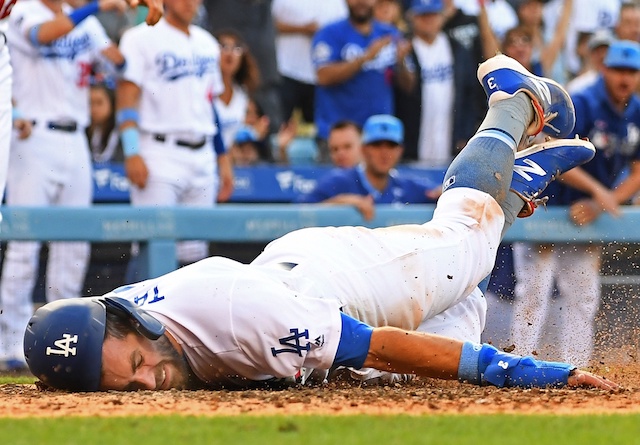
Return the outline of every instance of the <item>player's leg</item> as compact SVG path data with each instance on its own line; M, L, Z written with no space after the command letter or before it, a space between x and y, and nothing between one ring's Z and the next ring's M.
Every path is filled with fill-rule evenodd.
M515 347L514 354L529 355L536 351L541 352L539 348L544 332L545 324L551 303L554 285L554 278L559 266L556 260L556 255L552 246L545 246L533 243L515 243L514 248L514 269L518 278L515 288L515 296L513 304L513 317L510 329L510 339Z
M0 202L3 200L7 178L12 125L12 105L11 101L12 87L11 76L5 76L3 73L4 78L0 84ZM5 47L0 53L0 64L4 73L9 69L8 53Z
M46 279L46 292L48 301L54 301L65 298L71 298L81 296L86 273L90 257L90 243L79 241L75 242L50 242ZM92 199L92 167L87 140L82 132L67 134L55 134L58 139L57 148L60 152L60 156L66 156L65 166L64 183L54 201L54 205L65 207L90 207Z
M573 363L577 366L582 367L590 365L593 352L595 335L595 319L601 300L600 266L601 262L601 246L577 245L561 246L562 263L558 275L558 284L562 309L560 320L563 332L570 330L573 335L560 337L558 346L560 354L559 359Z
M191 167L192 175L189 179L188 185L183 191L179 199L179 204L186 207L205 208L213 208L216 199L215 186L215 176L216 168L214 160L213 148L209 145L207 145L197 150L191 150L187 148L182 149L184 152L183 162L188 162ZM188 264L205 258L210 254L207 241L192 240L177 242L177 257L180 264Z
M5 347L4 355L0 360L8 361L18 367L24 363L23 354L21 350L22 336L29 319L33 313L32 293L37 278L39 255L41 244L37 242L25 242L16 241L8 243L3 263L2 276L0 283L0 298L2 313L0 324L3 336L2 341ZM50 196L56 189L55 172L51 166L55 160L55 153L47 136L47 130L35 129L31 137L25 140L13 140L9 161L7 180L7 206L28 206L45 207L50 205Z

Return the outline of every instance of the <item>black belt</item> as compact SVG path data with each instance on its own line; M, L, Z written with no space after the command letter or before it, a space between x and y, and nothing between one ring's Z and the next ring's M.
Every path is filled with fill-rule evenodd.
M207 137L205 137L198 141L191 141L183 140L179 139L175 140L175 145L192 149L197 149L201 148L205 145L207 141ZM166 142L167 138L165 134L153 134L154 139L159 142Z
M48 121L46 124L47 128L53 130L72 133L77 131L78 126L77 122L73 121L63 122ZM32 121L32 125L36 125L38 121Z

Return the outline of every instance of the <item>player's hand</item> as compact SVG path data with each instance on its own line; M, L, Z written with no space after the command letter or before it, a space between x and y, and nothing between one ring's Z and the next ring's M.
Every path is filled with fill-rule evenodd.
M146 23L150 25L155 25L159 21L163 14L163 0L127 0L130 6L134 8L140 5L144 5L148 7L148 11L146 19Z
M617 384L605 378L582 370L576 369L571 372L568 378L567 386L572 387L595 388L607 390L614 390L620 387Z
M123 13L127 10L129 5L126 0L99 0L99 5L100 11L115 11Z
M13 121L13 128L17 131L17 135L18 139L22 140L26 139L30 136L32 131L33 125L32 121L24 119L18 118Z
M602 210L596 202L591 199L581 199L569 207L569 216L573 223L580 226L589 224L595 220L602 212Z
M125 159L125 171L128 178L131 183L140 188L145 188L148 178L148 170L146 165L143 159L140 155L133 155Z

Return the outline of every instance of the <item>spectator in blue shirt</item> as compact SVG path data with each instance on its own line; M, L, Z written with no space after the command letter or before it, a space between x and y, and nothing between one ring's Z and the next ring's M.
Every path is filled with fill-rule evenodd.
M363 162L356 167L344 169L334 169L321 179L312 191L297 198L297 203L325 203L354 205L367 221L374 217L374 204L415 204L435 202L440 192L440 185L427 180L421 181L411 178L400 177L394 168L402 157L404 129L400 120L390 115L375 115L367 119L363 127L362 146Z
M331 126L338 121L348 119L362 126L367 118L376 114L394 114L393 93L393 83L410 90L415 79L410 62L406 57L410 49L410 43L402 38L400 31L392 25L380 23L373 18L373 7L376 0L347 0L349 18L332 23L322 28L315 34L312 44L312 58L317 76L317 84L315 102L315 121L321 148L321 161L328 162L326 150L326 142Z

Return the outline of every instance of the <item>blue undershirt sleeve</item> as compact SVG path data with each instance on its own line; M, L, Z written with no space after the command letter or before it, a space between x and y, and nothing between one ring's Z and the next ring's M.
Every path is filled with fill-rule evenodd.
M374 328L341 312L342 329L337 351L333 364L335 366L343 366L352 367L358 369L362 368L367 356L369 350L373 329Z

